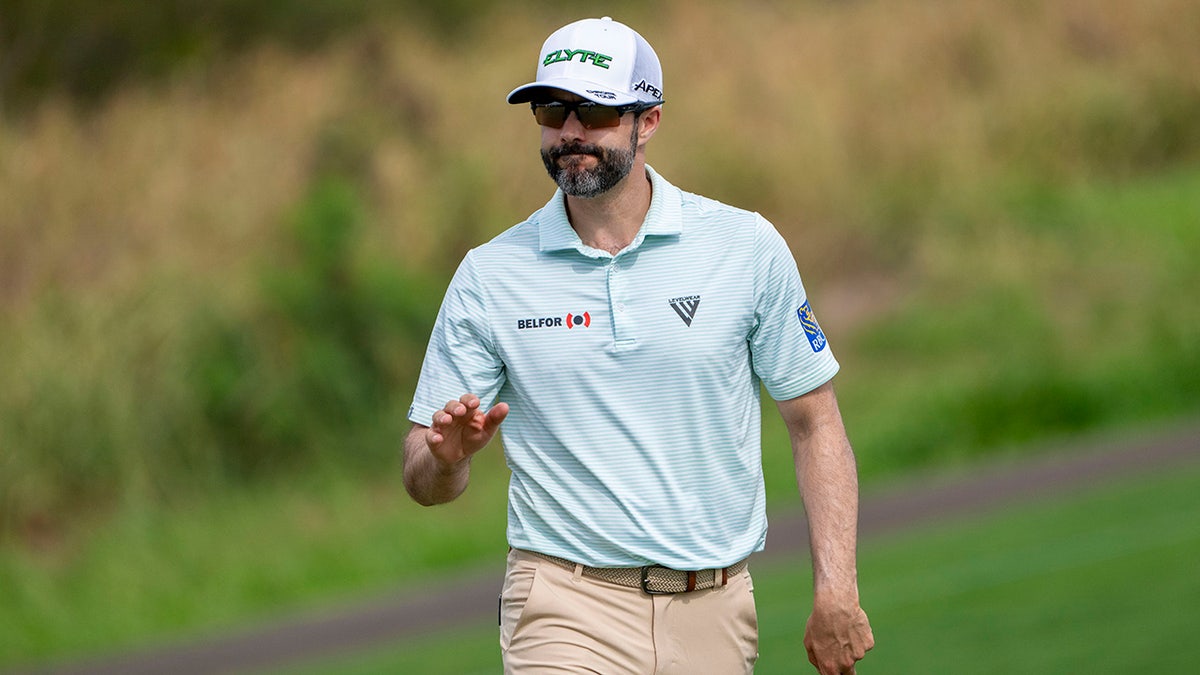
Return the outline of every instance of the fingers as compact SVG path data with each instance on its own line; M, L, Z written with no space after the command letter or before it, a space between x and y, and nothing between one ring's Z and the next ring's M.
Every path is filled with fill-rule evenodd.
M433 424L435 428L443 428L456 423L463 424L472 419L480 404L479 398L471 394L465 394L460 399L448 401L442 409L433 415Z
M463 395L458 401L462 406L466 407L468 411L476 410L480 404L480 399L473 394L468 393Z
M853 675L856 671L856 662L865 657L866 653L874 647L875 641L865 612L858 608L854 616L849 622L839 625L829 625L827 618L818 619L817 615L810 616L803 642L810 662L821 675Z
M811 650L808 650L810 663L812 663L822 675L855 675L857 662L863 659L865 655L865 650L846 651L839 654L830 655L823 659L819 657Z
M822 663L813 663L817 670L821 675L856 675L856 665L853 663L847 665L843 663L838 663L833 661Z
M507 416L510 407L504 403L498 403L485 413L480 412L481 401L477 396L468 393L456 400L450 400L438 411L433 414L432 423L426 434L426 441L431 449L436 449L451 438L454 446L462 444L467 454L487 443Z

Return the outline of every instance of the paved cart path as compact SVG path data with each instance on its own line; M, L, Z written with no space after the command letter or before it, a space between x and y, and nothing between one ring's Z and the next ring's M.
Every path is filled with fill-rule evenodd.
M123 655L46 668L32 672L59 675L134 675L166 673L192 675L254 671L326 657L409 638L470 621L480 621L493 614L502 571L497 568L479 576L446 580L380 597L374 602L309 613L276 623ZM860 511L860 537L871 537L942 519L968 517L1015 503L1052 497L1120 478L1200 462L1200 426L1192 425L1152 435L1101 442L1094 441L1045 456L1004 461L961 471L919 475L864 494ZM767 550L755 556L759 560L802 554L807 550L807 530L803 513L772 515Z

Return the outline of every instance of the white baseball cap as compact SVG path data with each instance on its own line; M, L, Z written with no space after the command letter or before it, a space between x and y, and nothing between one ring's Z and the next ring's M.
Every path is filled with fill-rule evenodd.
M545 42L541 51L535 81L517 88L508 95L507 100L511 105L535 100L545 89L558 89L567 91L597 103L612 105L625 105L637 103L661 103L663 99L661 65L655 52L643 37L631 28L608 17L597 19L585 19L567 25L554 32Z

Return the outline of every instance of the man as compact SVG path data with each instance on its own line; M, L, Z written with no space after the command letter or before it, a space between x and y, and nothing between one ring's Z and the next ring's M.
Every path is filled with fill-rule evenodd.
M822 674L849 673L874 642L857 594L856 559L857 473L830 381L838 367L810 308L791 253L775 229L761 216L678 190L645 164L645 148L662 121L663 85L658 56L639 34L608 17L574 22L551 35L540 53L536 80L509 93L509 103L530 103L542 133L542 159L559 189L548 204L525 221L467 254L447 291L428 349L409 417L414 424L403 449L405 486L416 501L428 505L452 501L467 487L471 457L487 445L503 422L505 455L511 472L508 517L509 554L501 607L501 643L506 673L558 672L719 674L752 672L757 655L757 623L746 557L764 546L766 526L760 443L760 384L773 396L790 432L797 476L809 518L814 569L814 605L804 639L810 659Z

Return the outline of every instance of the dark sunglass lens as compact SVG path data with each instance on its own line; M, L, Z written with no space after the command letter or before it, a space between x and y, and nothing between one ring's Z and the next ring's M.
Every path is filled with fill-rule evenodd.
M615 107L602 105L579 105L576 110L581 124L588 129L614 127L620 125L620 113Z
M575 113L581 125L587 129L606 128L619 126L622 113L622 109L616 107L591 103L549 103L547 104L536 104L532 106L535 119L539 125L557 129L562 128L571 112Z
M566 117L566 107L560 104L551 104L549 105L536 105L533 109L535 119L539 125L555 128L560 128L564 125Z

